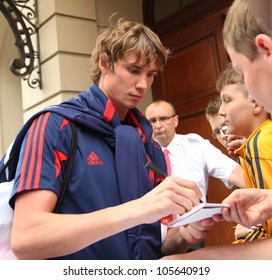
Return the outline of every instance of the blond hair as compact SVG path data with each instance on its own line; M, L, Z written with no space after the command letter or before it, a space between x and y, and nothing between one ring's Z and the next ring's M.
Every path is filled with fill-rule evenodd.
M225 86L230 85L235 85L239 90L243 92L245 96L248 96L248 92L245 86L243 76L236 72L233 68L231 63L229 63L224 71L222 71L218 78L216 82L216 89L219 94Z
M244 55L251 61L253 61L257 53L257 48L255 44L255 39L258 34L264 33L261 28L256 18L245 0L235 0L229 10L226 19L224 23L223 32L223 36L225 47L232 47L235 51Z
M91 75L92 80L97 84L100 78L101 72L99 68L99 62L100 56L104 53L106 53L108 57L108 64L110 69L113 70L117 61L125 57L129 52L133 51L137 55L137 59L140 60L143 55L146 60L146 65L155 60L160 70L163 70L169 56L170 52L168 49L163 46L158 36L149 28L145 25L120 18L115 25L111 23L111 18L110 21L110 25L102 30L98 35L95 46L92 53L93 69Z

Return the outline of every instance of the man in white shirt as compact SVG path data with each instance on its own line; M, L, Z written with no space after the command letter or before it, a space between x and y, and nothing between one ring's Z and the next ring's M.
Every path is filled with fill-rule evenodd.
M224 154L207 140L203 139L200 135L193 133L184 135L175 133L178 125L179 119L172 104L163 100L158 100L151 103L146 109L145 113L147 118L151 123L153 127L153 137L161 146L163 150L167 148L171 164L171 175L174 176L194 181L200 189L203 195L203 201L205 202L208 189L208 180L210 176L220 179L224 183L227 188L231 189L234 185L240 188L245 188L241 165Z

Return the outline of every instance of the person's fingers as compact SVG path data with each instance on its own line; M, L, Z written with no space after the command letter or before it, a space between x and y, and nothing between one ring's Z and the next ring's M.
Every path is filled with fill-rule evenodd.
M221 211L223 219L228 222L231 222L232 220L231 216L230 209L226 208L223 208Z
M196 184L195 183L195 182L183 179L182 178L172 177L176 184L178 184L178 185L183 187L186 188L193 190L197 195L200 199L202 196L202 194L200 190Z
M218 214L214 215L213 214L212 219L216 222L220 222L225 221L224 217L222 215Z

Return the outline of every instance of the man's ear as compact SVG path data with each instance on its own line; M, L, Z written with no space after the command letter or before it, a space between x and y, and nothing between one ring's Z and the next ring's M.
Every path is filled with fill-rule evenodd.
M177 115L176 114L174 118L175 128L179 127L178 126L179 120L179 116Z
M255 43L257 47L259 52L265 54L265 55L268 59L272 61L272 38L269 36L265 34L258 34L255 39Z
M99 58L99 68L101 71L102 72L106 70L108 70L108 55L106 53L102 53Z

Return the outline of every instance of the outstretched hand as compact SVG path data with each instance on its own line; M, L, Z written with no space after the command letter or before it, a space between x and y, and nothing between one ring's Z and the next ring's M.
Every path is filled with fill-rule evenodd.
M215 222L210 218L184 226L172 228L169 228L166 238L162 246L162 254L167 255L181 253L185 253L191 245L198 244L204 240L207 236L208 232Z
M207 237L208 232L214 224L215 223L212 218L208 218L197 222L192 223L186 226L181 226L179 229L179 231L183 239L186 240L187 243L192 244L198 244L202 241Z
M257 189L251 188L253 189L242 189L236 190L229 195L222 203L229 204L229 208L222 209L222 214L223 218L227 221L233 221L237 223L247 227L262 223L266 221L272 217L272 194L271 190L263 190Z

